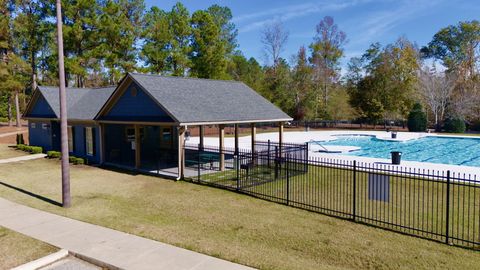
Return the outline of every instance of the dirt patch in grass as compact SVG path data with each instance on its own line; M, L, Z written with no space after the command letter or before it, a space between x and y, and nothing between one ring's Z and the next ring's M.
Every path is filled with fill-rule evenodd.
M480 252L463 249L379 229L289 207L231 192L184 182L176 182L148 176L127 174L86 166L72 166L71 173L73 204L71 209L64 209L0 184L0 196L13 201L58 214L164 242L228 260L263 269L422 269L443 268L472 269L479 266ZM53 160L42 159L0 166L2 173L0 181L59 202L61 198L60 163Z
M0 227L0 269L9 269L23 264L37 259L58 251L58 248L52 246L34 239L2 227Z

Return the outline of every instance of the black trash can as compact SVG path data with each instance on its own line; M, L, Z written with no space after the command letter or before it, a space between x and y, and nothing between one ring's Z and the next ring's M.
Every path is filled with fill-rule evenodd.
M397 165L398 165L402 162L401 161L402 152L396 151L392 151L391 154L392 164Z
M397 137L397 132L391 132L391 137L392 139L396 139Z

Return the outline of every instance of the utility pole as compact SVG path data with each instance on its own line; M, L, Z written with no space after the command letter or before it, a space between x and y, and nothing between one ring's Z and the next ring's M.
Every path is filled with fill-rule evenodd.
M66 208L71 207L70 184L69 155L68 144L67 117L65 79L64 61L63 40L61 0L56 0L57 31L58 56L59 80L60 119L61 139L61 158L62 180L62 206Z

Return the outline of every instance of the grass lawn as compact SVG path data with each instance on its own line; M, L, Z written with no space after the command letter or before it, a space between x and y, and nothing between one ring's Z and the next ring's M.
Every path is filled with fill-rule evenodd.
M57 251L57 248L39 241L7 229L0 226L0 269L9 269L48 255Z
M22 156L30 154L28 153L23 151L17 150L16 149L11 147L13 145L5 144L0 144L0 159L4 159Z
M65 209L0 184L0 196L7 199L43 210L179 246L217 257L262 269L393 269L404 268L425 269L438 268L475 269L480 261L480 252L454 247L370 227L253 198L232 192L184 182L176 182L148 176L127 174L86 166L73 166L71 172L73 207ZM60 161L41 159L25 162L0 165L2 182L57 201L61 199Z

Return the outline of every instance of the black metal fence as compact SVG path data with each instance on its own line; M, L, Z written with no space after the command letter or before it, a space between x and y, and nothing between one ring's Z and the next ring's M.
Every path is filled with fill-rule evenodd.
M189 180L235 191L267 200L375 226L455 245L480 249L480 182L476 176L441 171L407 168L387 164L365 163L353 161L319 158L306 158L300 155L301 148L291 152L260 151L255 153L243 149L235 153L234 149L223 150L224 160L224 168L220 163L222 154L217 147L205 147L202 151L196 146L186 146L187 160L187 167L198 172Z

